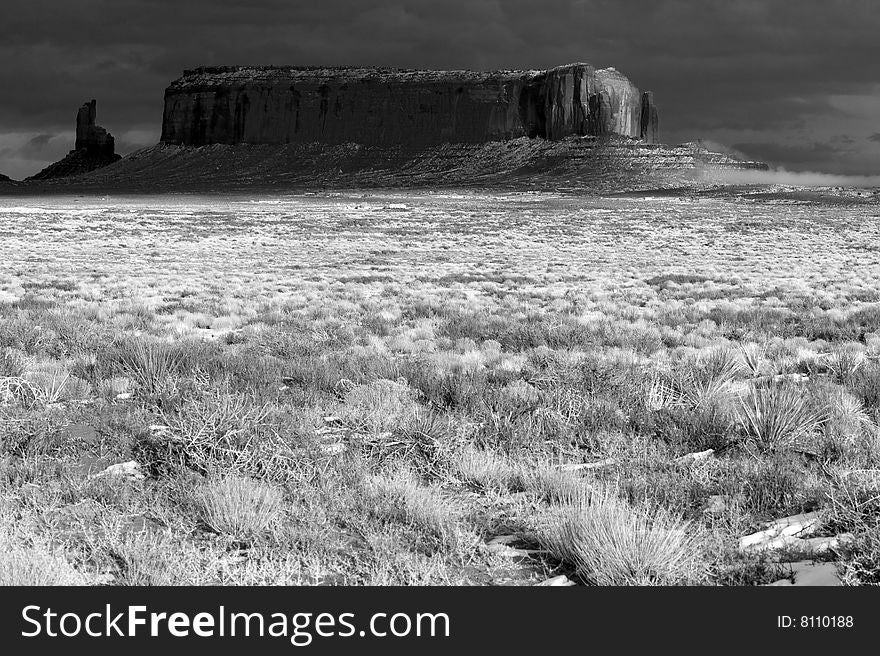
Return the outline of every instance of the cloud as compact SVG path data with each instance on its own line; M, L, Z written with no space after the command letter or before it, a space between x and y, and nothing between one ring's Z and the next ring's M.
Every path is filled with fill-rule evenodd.
M22 178L42 169L47 165L63 157L73 146L73 135L46 133L0 133L0 172L10 177L17 178Z
M833 143L823 142L813 142L800 144L766 143L735 143L734 148L741 152L749 154L752 158L764 160L773 163L781 162L803 164L818 164L825 163L839 156L847 150Z
M710 180L728 184L773 184L803 186L835 186L865 188L880 187L880 176L854 176L838 175L805 171L794 172L782 169L768 171L748 170L724 170L710 172L707 176Z
M868 140L874 142L880 142L880 132L876 133L875 133L868 137Z

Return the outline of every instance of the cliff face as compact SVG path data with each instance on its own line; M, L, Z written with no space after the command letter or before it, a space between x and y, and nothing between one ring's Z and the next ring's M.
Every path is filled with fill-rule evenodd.
M96 101L93 99L80 107L77 114L75 147L61 160L50 165L27 180L43 180L75 176L101 168L121 159L115 152L115 142L113 136L102 127L96 124Z
M641 113L641 137L647 144L659 144L659 119L657 109L654 100L653 92L647 91L642 94L640 111Z
M355 143L371 146L399 146L421 148L447 143L481 143L531 137L559 140L569 136L598 136L614 134L657 142L656 108L652 98L646 127L644 98L626 77L614 69L597 70L586 64L574 64L544 71L422 71L352 68L204 68L187 71L166 90L161 142L182 145L236 144Z

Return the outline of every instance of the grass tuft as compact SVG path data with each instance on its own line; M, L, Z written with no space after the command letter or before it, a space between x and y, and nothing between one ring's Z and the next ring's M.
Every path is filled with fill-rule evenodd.
M595 585L677 585L698 583L705 578L706 568L701 556L700 544L691 525L664 509L649 510L633 506L621 499L609 488L595 488L570 499L550 514L538 533L539 542L552 556L574 570L581 579Z
M251 541L263 534L278 516L282 506L283 496L278 488L252 479L234 476L229 476L218 480L211 480L196 491L194 500L199 519L214 532L228 536L238 541L245 542Z

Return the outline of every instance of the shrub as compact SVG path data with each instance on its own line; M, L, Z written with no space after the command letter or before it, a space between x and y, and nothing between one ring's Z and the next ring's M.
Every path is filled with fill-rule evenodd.
M736 434L734 421L725 404L712 403L711 405L702 405L692 409L677 407L666 408L654 414L653 432L665 442L689 451L702 451L708 449L720 450L730 445Z
M21 377L25 371L25 355L16 349L5 347L0 352L0 378L14 378Z
M229 536L238 541L244 542L253 540L263 534L280 512L283 498L282 493L276 488L265 483L248 478L235 476L228 476L218 480L212 480L196 491L194 500L199 518L206 526L216 533Z
M353 386L345 395L344 404L339 411L339 415L343 422L360 430L374 434L395 430L406 420L416 415L419 407L415 399L418 393L406 384L389 380L379 380L366 384Z
M60 550L53 550L48 546L39 542L29 546L18 544L5 535L0 535L0 586L59 586L88 585L88 580L71 565Z
M827 420L823 427L824 439L820 445L825 458L832 460L840 460L859 465L872 466L878 454L877 427L871 420L860 400L843 389L837 387L829 394L830 400Z
M476 449L472 447L466 447L454 458L452 475L456 477L462 482L480 491L523 491L521 469L510 460L490 451Z
M569 500L556 511L551 511L545 525L538 532L538 540L552 556L573 569L581 579L596 585L672 585L697 583L706 577L706 567L702 560L699 541L689 525L676 516L662 509L650 510L630 505L608 488L595 488Z
M281 384L282 372L282 362L276 358L269 356L264 356L254 349L248 349L241 353L225 356L222 360L223 371L228 385L232 391L241 392L251 392L269 397L276 396Z
M411 387L421 392L428 402L441 408L471 411L480 406L484 397L487 385L487 376L483 370L469 371L442 371L424 360L406 361L401 368L401 374L408 382Z
M761 459L742 459L738 461L730 461L722 476L717 479L717 488L713 492L732 497L742 495L742 508L747 515L768 519L814 510L825 502L827 481L817 479L805 468L799 455L787 452L771 454Z
M393 521L405 523L417 531L418 541L430 551L440 548L453 549L459 546L461 537L457 525L456 514L452 505L442 497L438 489L420 485L413 475L406 473L399 473L389 477L373 477L368 481L366 491L368 496L374 503L373 512L380 517Z
M880 585L880 530L875 528L856 536L853 542L845 550L843 561L841 565L841 581L843 585L852 586L871 585L875 586Z
M849 378L847 385L852 391L864 404L868 408L874 410L880 409L880 365L873 361L868 361L865 365L858 368Z
M454 444L453 423L446 415L417 408L412 415L403 417L396 429L393 439L382 439L387 436L376 435L376 439L365 439L364 445L373 461L380 462L393 457L399 460L405 460L412 470L426 476L443 475L448 461L447 454Z
M211 393L183 400L174 412L160 411L169 429L168 434L143 438L141 444L142 455L155 473L180 465L207 475L226 473L267 478L281 481L292 476L293 453L291 448L280 436L270 421L271 412L269 406L255 404L249 396L227 394L216 390Z
M148 399L156 401L176 392L175 377L179 372L180 357L169 344L136 339L125 342L118 349L116 355L124 375L132 380L139 394Z
M825 363L827 369L835 381L841 384L851 384L854 380L857 373L866 362L865 356L863 352L852 350L839 350L830 354Z
M854 540L843 549L841 580L846 585L880 585L880 490L876 471L852 472L852 475L838 479L831 497L831 506L828 521L829 527L836 532L850 532L854 534Z
M0 321L0 347L7 348L12 348L30 355L38 353L44 346L50 337L41 327L42 319L46 317L44 313L24 310L17 312L13 317Z
M116 585L127 586L209 585L221 583L216 576L217 560L212 552L185 541L174 539L169 532L141 531L137 532L111 533L99 541L97 555L106 555L117 569Z

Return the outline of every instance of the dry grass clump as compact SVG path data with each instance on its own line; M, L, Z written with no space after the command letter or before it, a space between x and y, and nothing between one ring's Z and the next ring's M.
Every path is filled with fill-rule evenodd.
M228 476L218 480L211 480L195 490L193 500L200 520L213 531L219 534L228 536L238 541L250 541L264 533L278 516L282 508L283 494L278 488L253 479L235 476Z
M26 355L17 349L6 347L0 350L0 378L17 378L23 376L26 369Z
M16 527L12 518L6 515L0 519L0 586L64 586L85 585L89 583L88 578L77 570L73 566L59 547L50 545L41 537ZM4 514L8 511L4 507Z
M352 386L345 394L344 403L339 409L338 416L347 424L369 433L381 433L395 430L408 419L419 412L419 406L416 400L417 392L405 383L385 379L381 379L370 383Z
M706 566L702 559L700 544L693 526L666 510L659 508L651 510L634 506L621 499L611 488L595 487L589 491L572 498L560 507L549 512L545 522L538 530L538 541L552 556L573 569L581 579L595 585L677 585L698 583L706 577Z
M144 440L143 445L145 453L155 464L155 468L178 465L209 475L236 474L282 481L293 475L294 456L291 446L280 436L272 419L271 406L255 403L250 395L228 394L218 389L199 396L184 399L174 411L162 411L161 415L168 431Z
M452 475L460 481L481 491L509 491L517 488L522 489L522 473L520 467L509 459L490 451L467 447L455 456L452 465Z
M179 373L180 355L170 344L141 339L128 340L118 347L116 355L123 375L132 380L138 393L148 399L158 400L175 392L175 377Z
M406 523L426 538L427 546L454 549L461 545L462 533L456 509L441 493L437 488L421 485L415 476L407 472L397 472L389 476L374 476L367 481L366 492L375 504L374 512L391 520Z
M35 546L28 548L0 543L0 586L77 586L90 584L88 578L77 571L60 551L54 551L44 546Z
M115 585L130 586L214 585L222 584L223 580L218 576L219 554L172 535L170 531L151 532L141 531L107 536L96 545L99 554L105 556L115 569Z
M850 532L854 539L842 549L840 569L842 584L851 586L872 585L880 585L880 469L850 471L836 479L831 495L831 502L827 511L827 522L837 532Z

